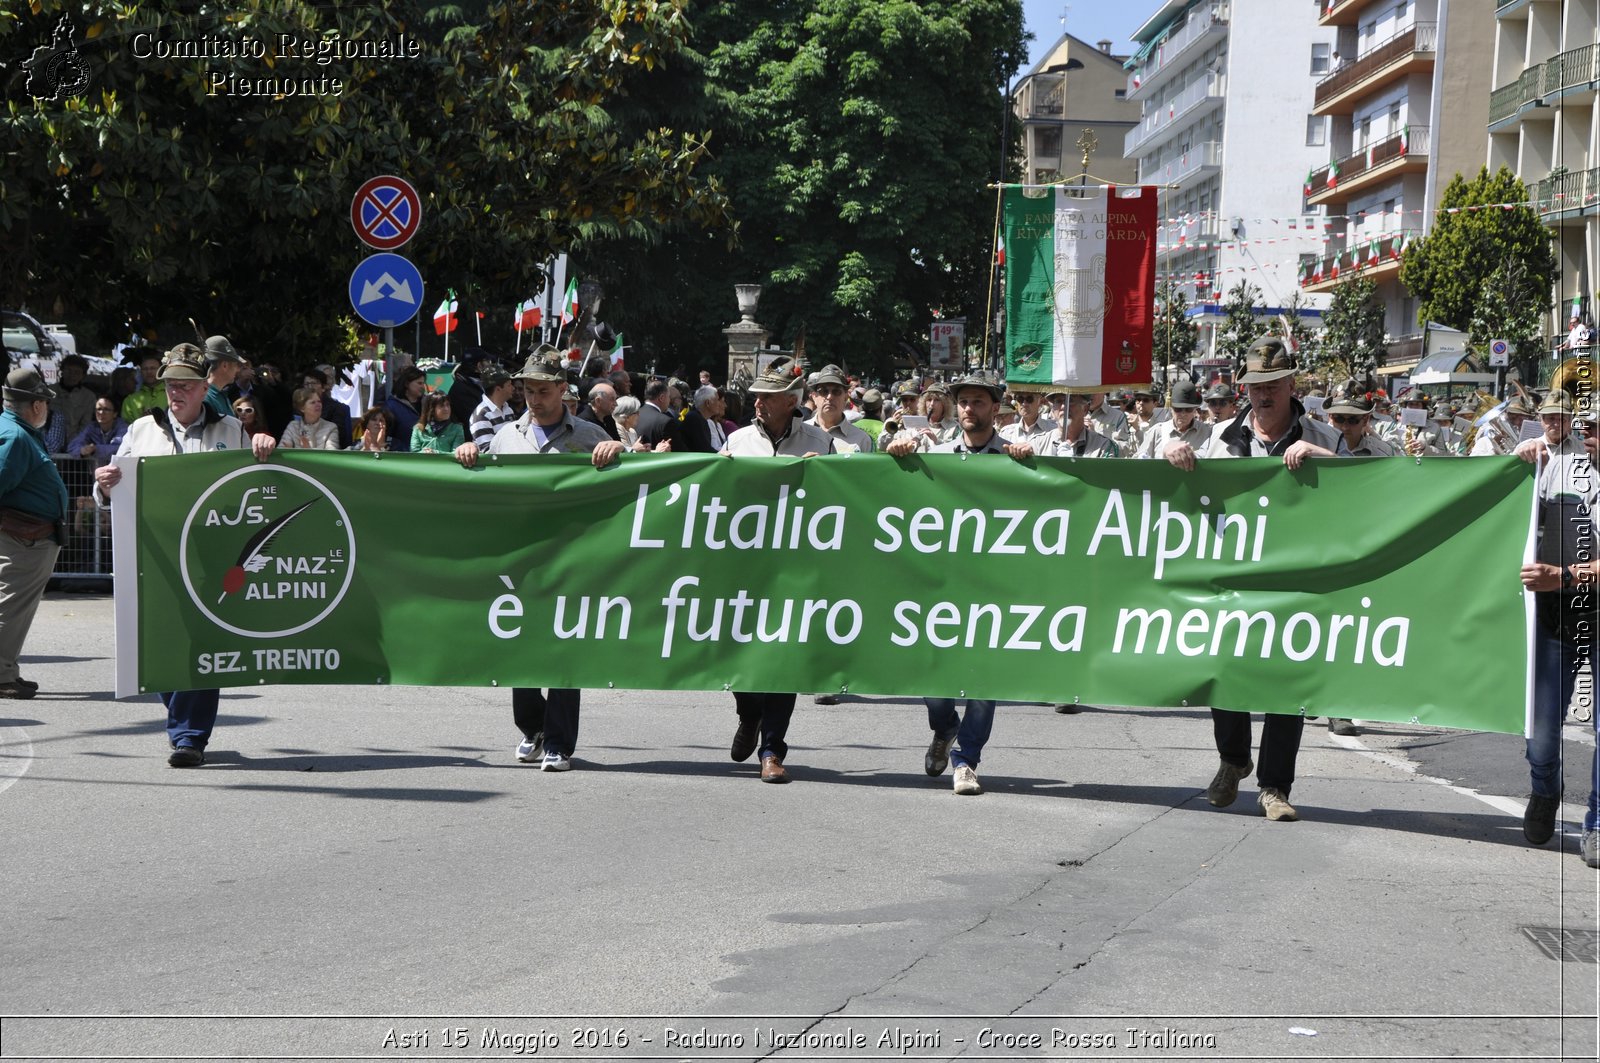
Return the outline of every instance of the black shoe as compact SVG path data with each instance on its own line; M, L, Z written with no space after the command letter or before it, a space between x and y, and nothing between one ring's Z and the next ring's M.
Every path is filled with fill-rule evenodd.
M758 740L758 724L753 721L748 721L741 719L735 732L730 749L730 758L736 762L741 762L749 758L755 751Z
M1561 798L1532 795L1529 799L1523 820L1523 829L1526 840L1532 845L1543 845L1553 836Z
M39 683L27 680L19 676L15 682L20 686L28 688L37 691L39 688Z
M191 746L177 746L172 748L168 761L169 767L180 768L194 767L202 765L205 760L203 751Z
M38 689L37 685L18 679L8 683L0 684L0 699L26 700L34 697Z
M925 771L928 776L940 776L948 764L949 752L957 736L955 733L948 736L934 736L925 756Z

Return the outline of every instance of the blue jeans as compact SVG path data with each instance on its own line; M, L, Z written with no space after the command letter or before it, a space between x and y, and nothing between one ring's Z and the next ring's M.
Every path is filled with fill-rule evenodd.
M206 748L217 718L219 707L220 689L161 692L160 697L167 710L167 733L171 746L187 746L202 750Z
M1559 797L1563 794L1562 745L1563 723L1575 689L1579 663L1586 659L1594 668L1597 641L1592 633L1586 640L1574 641L1550 635L1536 624L1534 647L1534 708L1531 734L1526 743L1526 756L1529 764L1532 794L1544 797ZM1590 787L1587 810L1583 824L1585 831L1600 829L1600 750L1590 765ZM1600 734L1600 714L1593 719ZM1594 693L1592 688L1588 693L1592 710Z
M992 700L967 699L965 716L957 714L955 699L941 698L924 698L928 711L929 726L937 736L956 735L957 743L950 756L952 764L959 767L964 765L976 769L980 761L982 750L991 735L996 702Z

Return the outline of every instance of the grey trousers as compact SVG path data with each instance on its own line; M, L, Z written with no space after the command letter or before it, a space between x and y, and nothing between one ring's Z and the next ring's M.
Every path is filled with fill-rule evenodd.
M60 546L52 539L27 542L0 531L0 684L11 683L19 678L18 659L59 552Z

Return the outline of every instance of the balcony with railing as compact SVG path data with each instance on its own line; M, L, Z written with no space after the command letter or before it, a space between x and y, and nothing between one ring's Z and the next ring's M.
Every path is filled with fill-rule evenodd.
M1557 54L1543 64L1539 90L1542 97L1548 100L1553 97L1570 93L1575 90L1592 88L1598 76L1596 66L1597 52L1595 46L1591 44Z
M1307 292L1328 292L1340 282L1359 276L1380 281L1398 272L1403 256L1404 248L1411 237L1408 232L1395 232L1376 237L1363 237L1358 234L1345 246L1334 248L1302 273L1300 287Z
M1125 135L1124 157L1141 153L1148 154L1152 148L1162 143L1177 130L1186 127L1192 119L1223 103L1222 79L1217 77L1204 77L1194 82L1172 99L1161 104L1150 101L1145 104L1146 113L1142 121Z
M1318 21L1321 26L1356 25L1364 6L1363 0L1319 0L1319 8Z
M1180 66L1179 61L1194 53L1196 45L1209 42L1225 36L1228 26L1228 10L1224 2L1198 5L1182 25L1170 31L1143 62L1130 73L1124 97L1130 100L1148 96L1154 89L1168 80L1168 76Z
M1140 166L1139 179L1142 184L1158 184L1181 186L1197 176L1219 171L1222 163L1222 144L1216 141L1210 141L1198 145L1159 165L1148 159L1149 166Z
M1163 224L1158 228L1156 250L1159 257L1171 257L1198 250L1204 250L1219 244L1219 220L1213 215L1207 214L1180 221Z
M1600 167L1575 171L1553 171L1550 175L1536 183L1532 191L1542 218L1547 221L1594 215L1600 212Z
M1065 87L1063 74L1035 74L1025 79L1017 91L1017 113L1024 119L1032 118L1062 120L1064 113Z
M1315 87L1313 112L1318 114L1350 113L1356 100L1413 71L1429 68L1434 60L1437 38L1437 23L1414 23L1322 79Z
M1407 126L1400 132L1373 142L1354 153L1313 171L1308 178L1307 203L1313 205L1347 201L1353 195L1402 173L1422 171L1427 168L1431 144L1429 126Z

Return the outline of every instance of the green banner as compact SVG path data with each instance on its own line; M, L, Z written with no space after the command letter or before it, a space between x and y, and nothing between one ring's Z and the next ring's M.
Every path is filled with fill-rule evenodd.
M1527 613L1517 573L1531 525L1532 467L1514 459L1312 461L1296 473L1269 459L1205 462L1192 474L1153 461L857 456L802 460L630 455L601 471L579 456L503 458L469 471L436 456L290 452L263 463L225 453L145 460L128 467L117 498L118 693L269 683L816 691L1149 705L1202 705L1521 732L1524 720Z

